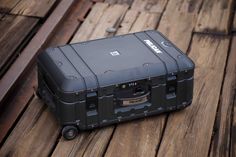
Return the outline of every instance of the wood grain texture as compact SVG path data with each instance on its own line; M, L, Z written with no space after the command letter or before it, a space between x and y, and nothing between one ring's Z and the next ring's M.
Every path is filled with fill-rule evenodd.
M160 15L159 13L155 13L141 12L140 14L133 25L130 31L131 33L136 32L143 30L157 29L156 28L158 23L160 19Z
M104 12L107 8L110 5L107 3L96 3L92 8L92 9L87 17L83 23L73 37L71 41L71 43L80 42L80 41L84 41L88 40L91 35L97 24Z
M233 0L216 0L218 1L212 0L208 0L203 2L203 5L199 14L197 23L195 29L196 32L218 33L222 33L225 34L229 32L229 27L231 23L231 19L233 6Z
M235 157L236 155L236 93L234 96L233 111L232 117L231 136L231 142L230 151L230 155L231 157ZM235 42L236 40L236 36L234 36L233 39L232 45L231 52L234 53L236 52L236 46ZM236 89L235 85L234 87L234 91Z
M129 32L132 26L136 20L139 14L139 12L134 10L128 10L124 17L124 18L121 23L118 30L117 29L116 35L118 35L125 34Z
M30 42L25 48L22 52L21 54L14 63L5 74L0 81L0 89L1 87L0 94L0 106L1 106L7 96L14 88L14 87L24 74L31 65L34 60L35 57L39 52L53 33L55 29L58 25L63 19L63 18L67 13L68 9L73 5L74 0L69 0L65 1L61 1L61 2L55 9L44 24Z
M14 14L21 15L34 16L39 17L43 17L47 14L51 7L55 4L56 0L20 0L12 10L11 13ZM67 0L63 0L61 1L65 1Z
M38 19L29 17L18 16L10 15L6 15L1 19L0 24L0 48L1 46L0 55L0 72L2 75L4 67L7 64L5 63L11 62L13 62L9 60L18 56L16 55L18 55L16 51L19 46L21 46L22 43L27 36L32 30L36 25L38 21Z
M7 134L10 129L13 125L15 121L16 121L18 117L27 105L32 97L33 96L34 88L36 85L36 69L33 69L32 71L27 77L24 82L20 85L19 90L16 91L14 95L12 95L12 96L6 105L2 108L1 107L0 116L0 143L2 143L3 139Z
M232 42L227 64L225 75L222 92L220 99L218 110L215 123L214 130L211 147L210 154L211 157L218 157L227 156L229 155L230 145L231 124L232 120L232 110L233 102L235 94L236 82L235 77L236 79L236 64L235 60L236 56L236 38L234 37Z
M186 52L188 48L192 33L193 30L197 19L197 13L200 7L201 3L202 0L191 0L193 1L185 0L170 0L163 15L159 25L158 30L164 34L166 36L172 41L177 42L175 43L182 51Z
M158 13L162 13L166 5L168 0L134 0L134 2L132 4L131 9L139 11L146 11Z
M118 28L128 8L128 5L122 5L117 4L113 5L110 5L104 13L96 26L90 38L91 39L95 39L104 37L109 35L109 34L106 30L109 28Z
M0 12L5 13L7 13L11 11L20 0L0 0Z
M0 156L47 156L53 146L54 142L58 135L59 130L56 121L51 113L47 110L45 110L45 106L43 104L38 98L34 98L30 105L27 109L22 117L14 129L11 133L2 147L0 151ZM47 124L47 126L45 129L45 124Z
M137 157L146 156L151 157L155 157L156 151L156 149L161 139L165 121L165 117L164 115L160 115L160 116L148 118L140 120L138 120L118 125L111 140L105 155L107 157L117 157L121 156L128 157L133 156Z
M86 0L82 0L80 1L71 7L65 19L60 24L56 29L55 32L47 43L47 45L46 47L52 46L56 46L61 45L68 43L73 34L74 34L82 22L85 16L93 4L91 1Z
M234 12L234 16L232 28L232 31L236 31L236 12Z
M221 84L223 80L223 76L229 43L229 39L225 37L208 36L194 35L189 56L194 60L196 67L195 69L194 94L193 102L191 106L182 111L174 113L169 116L162 141L157 156L160 157L166 156L171 157L171 156L196 157L200 156L202 157L206 157L208 154L215 117L220 94L221 88Z

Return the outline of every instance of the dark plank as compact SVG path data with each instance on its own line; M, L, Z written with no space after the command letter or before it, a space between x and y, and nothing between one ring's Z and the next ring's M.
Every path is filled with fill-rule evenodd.
M33 157L42 156L48 156L50 152L59 133L59 128L54 117L38 98L34 98L31 103L14 129L9 136L0 150L0 156L29 156ZM46 126L45 128L45 124L47 124Z
M44 24L26 47L22 52L21 54L10 68L2 78L0 81L0 89L1 87L0 94L0 106L1 106L8 93L13 89L17 82L23 75L31 65L34 60L34 59L37 54L45 44L55 29L58 25L63 19L63 18L67 13L68 9L73 5L74 0L69 0L67 1L62 1L53 12L48 19Z
M34 69L32 73L30 73L22 84L19 88L10 99L8 103L6 103L0 112L0 131L1 129L0 136L0 143L2 143L4 138L7 134L10 129L13 125L15 121L16 121L18 117L27 105L33 95L34 89L35 88L37 83L36 80L36 69Z
M233 0L216 0L218 1L212 0L207 0L203 2L203 5L201 9L199 14L197 23L195 29L196 32L200 32L225 34L229 32L229 27L231 23L231 19L233 6Z
M11 13L14 14L21 15L34 16L39 17L43 17L47 14L51 7L55 4L56 0L24 0L20 0L20 2L16 4L16 6L12 9Z
M10 15L6 15L1 19L0 24L0 48L1 46L0 55L0 74L4 74L3 73L3 69L5 69L5 64L9 62L18 55L16 51L19 46L21 46L22 43L27 36L35 26L37 24L38 20L39 19L28 17L18 16Z
M218 110L215 123L214 130L211 147L210 154L211 157L217 157L228 156L230 148L230 136L231 130L232 114L233 101L235 93L236 81L236 64L235 60L236 56L236 37L234 37L232 43L230 52L228 58L227 66L226 70L225 75L222 92L220 99Z
M228 48L229 46L229 38L225 37L210 36L198 35L194 35L192 42L189 56L194 60L196 66L195 70L194 91L194 96L193 101L191 106L182 111L173 113L169 116L158 154L158 157L168 156L169 157L173 156L194 157L207 157L210 145L212 132L221 89Z
M0 12L5 13L6 13L10 12L13 8L20 0L0 0Z

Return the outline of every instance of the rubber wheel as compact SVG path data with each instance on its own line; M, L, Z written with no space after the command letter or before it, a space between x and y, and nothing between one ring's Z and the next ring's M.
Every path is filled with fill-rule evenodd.
M78 130L77 127L73 126L65 126L64 128L63 126L62 132L62 136L67 140L71 140L75 138L78 134Z

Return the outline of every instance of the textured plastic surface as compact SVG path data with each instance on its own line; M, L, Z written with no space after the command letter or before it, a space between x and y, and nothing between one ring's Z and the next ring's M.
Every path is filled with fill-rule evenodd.
M173 110L190 105L192 98L194 63L159 32L153 31L146 31L136 33L95 40L45 49L45 52L41 53L38 58L39 84L39 93L46 102L52 108L62 124L63 125L72 124L76 124L82 129L86 129L106 125L117 122Z

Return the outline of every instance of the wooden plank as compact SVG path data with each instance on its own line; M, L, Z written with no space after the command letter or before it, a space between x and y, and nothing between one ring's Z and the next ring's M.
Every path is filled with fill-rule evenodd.
M41 17L45 17L48 12L53 5L55 4L56 0L25 0L21 0L20 2L16 4L16 5L11 12L12 14L23 15L32 16ZM65 1L67 0L62 0Z
M59 133L59 129L58 125L51 112L49 112L48 108L47 110L41 101L37 98L34 98L30 106L29 106L16 126L9 136L4 144L0 150L0 156L48 156L50 152ZM47 124L46 126L45 128L45 124Z
M130 7L133 2L133 0L105 0L104 2L111 4L128 4Z
M196 22L198 10L199 10L201 3L202 0L195 0L191 1L187 0L170 0L163 15L159 25L158 30L161 32L171 40L177 42L175 43L182 51L186 52L191 38L193 28L194 28Z
M235 117L236 109L236 100L234 100L234 105L233 112L234 112L233 116L234 114L233 119L231 133L232 134L231 137L231 146L230 149L231 147L230 151L231 149L230 156L235 157L236 155L236 132L235 134L236 130L236 115Z
M14 87L27 70L31 65L33 63L34 59L37 54L45 44L52 34L55 29L58 25L63 19L67 12L70 7L73 4L74 0L69 0L65 1L63 0L57 7L53 12L48 19L33 38L31 41L22 52L21 54L10 68L2 78L0 81L0 89L1 87L0 94L0 106L3 104L4 100Z
M61 137L61 138L55 149L55 150L52 155L53 156L57 157L58 156L102 156L105 150L113 131L114 127L115 126L109 126L111 127L107 127L100 129L98 129L89 134L87 133L89 132L80 133L79 137L72 142L70 142L69 146L65 146L67 142ZM117 22L123 15L127 8L127 5L112 5L107 8L108 5L104 5L96 4L88 16L88 18L91 17L98 8L102 8L102 11L104 11L102 18L101 18L97 25L98 25L102 32L108 27L112 27L115 24L119 25L121 23L117 23ZM83 40L94 39L97 37L92 33L94 32L90 33L90 29L86 31L89 32L84 34L82 39L78 37L78 40ZM88 22L84 22L79 29L76 36L80 36L78 33L82 31L80 29L84 29L88 27L87 26L93 30L95 29L90 25L92 24ZM103 17L107 17L109 14L112 18L107 18L106 22ZM74 37L73 42L77 42ZM99 22L103 21L104 26L103 24ZM97 6L102 6L105 8L99 7ZM62 149L63 147L63 151L62 153ZM96 34L98 34L97 31ZM108 9L103 9L106 8Z
M0 136L0 143L2 143L4 138L7 134L10 129L13 125L15 121L16 121L18 117L27 105L30 99L32 98L34 90L34 86L35 88L37 83L36 74L36 69L34 69L32 73L30 73L22 84L19 88L19 90L15 92L15 93L10 99L8 103L1 109L0 114L0 131L1 129Z
M0 74L4 73L2 72L6 63L10 61L10 59L15 58L17 54L16 53L17 48L21 45L23 41L36 25L39 20L35 18L19 16L10 15L6 15L1 19L0 24L0 48L1 46L0 55ZM0 76L1 78L1 74Z
M0 0L0 12L5 13L6 13L10 12L13 8L20 0Z
M136 20L139 14L139 12L134 10L128 10L124 17L124 18L120 25L118 31L117 29L116 35L118 35L125 34L129 32L132 26Z
M81 0L70 8L70 10L65 20L62 21L60 25L55 31L56 32L55 35L52 36L49 42L47 42L47 46L56 46L65 44L69 42L69 40L78 28L82 22L85 16L93 4L91 1L85 0Z
M235 157L236 155L236 95L234 95L233 111L231 112L233 112L232 115L232 121L231 125L232 123L231 130L231 136L230 151L230 155L231 157ZM236 46L235 42L236 40L236 36L234 36L233 39L231 50L232 51L230 52L235 54L236 50ZM234 87L234 91L236 89L235 85ZM233 58L232 59L233 61ZM234 72L235 74L235 71Z
M58 43L62 43L63 44L67 43L73 34L74 31L71 31L70 28L72 28L76 29L76 26L78 26L78 22L71 22L71 20L77 21L78 16L83 17L86 13L88 10L88 4L92 3L84 0L77 4L72 7L70 12L68 14L65 19L60 26L56 31L54 35L52 40L49 40L47 44L49 45L56 44L55 42L58 41ZM0 117L0 121L3 120L3 126L0 126L4 129L10 125L11 120L13 121L17 118L13 118L14 116L16 117L17 115L12 115L13 113L17 113L20 111L16 110L22 106L26 106L27 105L23 103L27 100L33 95L33 90L32 85L35 84L36 80L36 69L34 69L30 74L30 78L33 77L29 81L25 82L26 86L20 89L21 92L27 92L25 93L19 93L19 96L14 97L13 104L8 107L10 109L11 107L11 110L9 110L2 115L7 117ZM41 137L48 136L48 131L51 132L56 131L54 137L57 137L59 134L60 127L58 126L51 130L48 130L48 123L41 124L37 124L41 121L38 121L33 124L38 126L38 128L34 130L36 131L29 132L27 136L29 142L30 141L40 141ZM45 142L49 143L48 142L52 145L56 142L56 138L47 138L49 139L40 143L35 142L30 145L26 144L24 147L27 149L21 151L22 154L28 154L27 150L28 148L37 147L43 147L44 143ZM47 119L48 114L42 114L38 113L38 117L42 119ZM48 119L49 121L53 121L53 123L57 124L54 119L54 118L49 116ZM51 149L47 149L42 152L46 154L50 153ZM42 107L44 104L41 102L39 102L40 105L33 106L36 107ZM15 152L18 148L18 146L17 146L13 148L7 148L9 149L13 149ZM7 143L12 140L11 136L9 136L9 138L6 143ZM44 128L45 132L37 132L37 130L43 130ZM28 105L30 106L35 105L33 100L33 102ZM16 141L16 145L20 145L19 144L18 142L22 142L23 141ZM36 134L41 134L41 136L36 136L38 137L33 136ZM13 133L13 134L17 134L14 128ZM66 25L66 24L70 24L68 23L76 25L74 26L70 25ZM5 135L4 130L0 133ZM82 8L80 7L83 7L83 9L79 11L77 10ZM16 130L21 132L22 132L21 128L20 130ZM40 154L36 154L37 157ZM45 110L44 112L49 112ZM54 38L55 38L57 39L55 41Z
M160 19L160 15L162 14L156 13L151 13L145 12L141 12L137 19L133 25L130 31L131 33L140 31L141 30L145 30L156 29L158 23Z
M233 100L235 95L236 79L235 81L236 75L236 64L235 60L236 56L236 36L235 36L232 41L230 53L228 59L227 66L225 74L224 82L220 101L219 103L218 112L216 118L216 120L214 126L214 131L212 139L210 154L211 157L217 157L228 156L230 152L230 139L232 118L232 114Z
M229 39L226 37L209 36L199 35L194 35L191 47L189 56L194 60L196 67L195 72L194 91L194 95L193 102L191 106L182 111L171 114L168 119L164 134L157 157L168 156L198 157L199 156L204 157L208 156L208 152L210 145L212 132L218 103L221 89L221 85L223 80L224 69L227 56L227 52L229 45Z
M13 96L13 98L8 98L12 100L11 101L11 102L4 106L4 110L1 110L0 117L0 143L2 143L3 138L4 138L9 130L13 125L17 118L25 107L26 107L28 102L33 95L34 89L36 85L36 78L37 76L36 71L36 67L31 71L30 71L28 76L27 77L26 81L24 81L22 86L19 87L20 90L18 90L16 95ZM47 46L52 46L60 44L66 44L69 40L80 23L81 22L77 20L79 16L83 18L88 11L92 3L91 2L86 0L83 0L73 5L65 20L63 20L59 27L56 30L54 35L53 35L52 39L47 42Z
M93 7L91 11L83 23L75 34L72 40L71 39L71 43L80 42L80 41L84 41L88 40L91 35L97 24L104 12L107 8L108 7L108 3L96 3Z
M163 130L165 121L165 117L164 115L160 115L160 116L143 119L118 125L112 138L109 145L105 155L107 157L112 156L116 157L123 156L137 156L135 157L142 156L155 157L157 145L159 144Z
M196 32L218 33L222 33L225 34L229 32L229 27L231 23L231 19L233 6L233 0L226 0L228 1L222 0L216 0L218 1L212 0L208 0L203 2L203 5L201 9L199 14L197 23L195 29Z
M232 29L234 31L236 31L236 12L234 12L234 16Z
M106 30L109 28L118 28L118 27L124 16L128 8L128 5L124 5L114 4L116 5L112 5L106 10L96 26L90 38L91 39L95 39L104 37L109 35L109 34Z
M133 10L142 11L146 11L158 13L162 13L166 5L168 0L134 0L134 2L132 4L131 9Z

